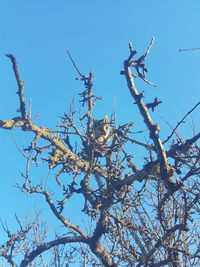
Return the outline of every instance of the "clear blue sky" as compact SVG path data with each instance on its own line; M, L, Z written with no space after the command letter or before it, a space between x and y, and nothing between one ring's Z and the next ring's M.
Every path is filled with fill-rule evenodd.
M147 60L148 74L148 79L157 84L158 88L150 87L137 79L136 84L141 92L144 88L147 102L151 102L156 95L164 102L158 108L153 117L162 126L161 135L165 138L170 131L161 117L175 125L189 109L193 107L200 97L199 83L200 69L200 51L185 52L179 53L180 48L200 47L200 0L142 0L138 1L132 0L71 0L0 0L0 86L1 90L0 107L0 119L8 119L17 115L18 103L16 92L17 88L10 62L4 55L8 53L14 54L18 60L20 72L25 84L25 91L26 99L32 99L33 115L40 113L38 124L53 128L58 122L58 117L67 110L69 100L82 90L81 84L73 79L77 76L65 52L69 49L83 74L88 72L92 69L95 76L95 93L103 98L103 102L97 106L96 113L97 118L101 118L106 114L111 114L115 102L118 123L125 123L129 121L136 121L136 130L145 129L127 89L124 77L119 75L123 61L128 56L128 42L132 42L139 55L145 51L153 35L157 39ZM12 224L13 215L16 211L21 217L32 214L32 206L40 201L39 197L23 196L13 185L20 177L19 170L23 170L25 166L25 161L17 149L13 140L22 148L26 145L26 136L18 131L6 131L0 130L1 162L0 186L1 190L0 198L1 202L0 211L1 217L8 220L8 224ZM199 125L199 111L196 111L193 116L197 132ZM190 137L192 133L191 127L183 126L182 131ZM37 173L38 176L45 176L45 173Z

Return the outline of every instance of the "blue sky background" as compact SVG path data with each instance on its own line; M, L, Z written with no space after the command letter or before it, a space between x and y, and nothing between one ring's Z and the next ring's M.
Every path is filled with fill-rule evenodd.
M54 128L58 123L58 119L68 108L70 99L74 97L78 100L77 95L82 89L82 85L74 79L77 75L66 53L68 48L82 73L86 74L92 69L95 76L94 85L95 93L103 98L103 102L97 105L95 113L97 118L101 118L106 114L111 114L115 105L118 124L132 121L136 122L135 130L146 129L129 94L124 77L119 75L122 68L123 61L128 55L128 44L130 40L140 56L146 50L152 37L157 38L146 63L148 68L148 79L157 84L157 88L152 87L137 79L136 84L139 91L145 90L145 102L151 102L157 95L163 102L152 115L153 119L161 124L161 135L164 139L170 132L164 120L170 122L172 126L190 109L199 101L200 50L179 53L178 49L183 48L200 47L200 0L194 0L161 0L120 0L75 0L71 1L63 0L54 1L50 0L0 0L0 86L1 90L0 105L0 119L8 119L17 115L16 111L19 105L16 93L17 88L10 61L4 56L7 52L15 55L19 64L20 73L25 83L25 90L26 100L32 99L32 110L33 116L41 112L36 124ZM45 205L39 197L22 195L13 185L20 179L20 172L25 168L25 161L16 147L14 139L21 148L27 144L26 138L27 134L16 131L8 131L0 130L1 163L0 186L1 190L0 199L0 217L8 221L8 225L13 226L13 214L17 212L22 219L26 214L32 216L34 205L46 209ZM193 133L193 121L197 132L199 128L199 109L189 118L189 123L181 128L183 136L191 137ZM36 172L37 177L46 176L45 172Z

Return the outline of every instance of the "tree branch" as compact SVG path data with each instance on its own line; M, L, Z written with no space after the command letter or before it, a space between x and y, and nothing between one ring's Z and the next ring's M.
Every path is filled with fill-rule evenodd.
M139 94L135 86L134 81L134 76L131 71L130 67L134 64L131 63L133 53L131 53L127 60L124 61L124 72L129 90L137 105L139 110L150 133L150 138L152 139L155 146L156 152L158 156L158 159L160 163L161 174L161 178L164 182L167 189L168 188L173 184L169 183L169 169L170 169L167 158L165 150L159 137L159 129L160 131L158 124L154 123L150 116L150 115L147 108L140 98L139 102L138 100L138 96ZM137 61L133 61L135 62L135 67L134 65L135 69L137 65ZM143 57L145 60L146 54Z
M10 59L12 63L15 76L18 86L18 90L17 94L19 95L20 105L21 116L23 120L25 120L27 116L26 111L25 101L24 92L24 83L21 78L19 72L17 62L15 58L12 54L6 54L7 57L10 58Z
M40 255L44 252L52 248L53 247L63 244L73 243L77 243L81 242L83 243L87 243L87 241L86 239L82 237L77 236L75 237L68 237L58 238L54 240L43 244L39 246L29 254L25 255L24 259L21 262L20 267L27 267L36 257Z

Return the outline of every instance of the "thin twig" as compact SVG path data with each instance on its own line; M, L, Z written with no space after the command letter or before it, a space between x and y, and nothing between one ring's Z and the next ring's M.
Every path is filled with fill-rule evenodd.
M135 61L134 61L130 64L136 69L138 76L142 79L147 83L155 87L157 87L157 85L151 82L150 82L146 79L146 75L147 69L145 66L144 61L145 61L148 54L149 54L155 40L155 37L152 37L150 44L147 50L144 55L143 55ZM129 47L130 49L130 45L129 43ZM130 54L129 59L131 56Z
M19 72L17 62L15 57L11 54L6 54L7 57L10 58L10 59L12 63L15 76L18 86L18 90L17 94L19 95L20 105L21 116L23 120L25 120L27 116L26 111L25 101L24 92L24 83L21 78Z
M145 54L144 55L144 60L145 60L148 54L149 54L155 40L155 37L152 37L151 42Z
M193 112L197 107L200 103L200 100L192 109L188 111L186 115L182 118L180 122L178 122L176 126L173 130L172 132L163 143L164 144L169 141L170 138L172 137L176 130L180 125L181 124L183 123L187 116Z
M72 57L68 49L67 52L67 53L70 59L70 60L72 63L78 74L83 78L84 78L84 75L82 75L75 63L75 62Z
M26 159L30 161L30 163L38 164L43 162L38 162L32 161L32 158L22 151L19 147L15 139L14 140L14 135L12 135L13 140L17 148L17 149Z

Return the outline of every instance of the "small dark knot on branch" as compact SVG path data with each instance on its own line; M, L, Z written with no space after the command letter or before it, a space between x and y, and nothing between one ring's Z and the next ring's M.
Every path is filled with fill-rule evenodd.
M140 103L142 98L144 98L144 90L134 98L137 100L133 103L136 104Z
M157 97L155 97L154 102L148 103L147 102L146 106L149 110L151 108L154 113L154 111L156 106L157 106L163 102L161 101L159 101Z

